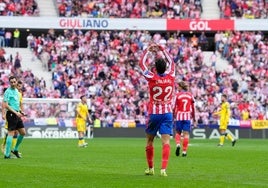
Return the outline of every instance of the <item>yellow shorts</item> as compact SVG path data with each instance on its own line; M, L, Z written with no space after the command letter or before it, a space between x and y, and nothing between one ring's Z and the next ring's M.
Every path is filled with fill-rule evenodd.
M228 122L224 121L221 121L220 124L219 129L221 129L226 130L228 125Z
M80 132L85 132L86 130L86 121L84 119L80 118L76 118L77 131Z

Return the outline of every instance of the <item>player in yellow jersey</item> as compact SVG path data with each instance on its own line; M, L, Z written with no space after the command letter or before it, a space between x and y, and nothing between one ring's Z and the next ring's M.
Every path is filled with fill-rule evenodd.
M221 98L222 101L220 110L214 113L214 115L219 115L220 117L219 129L220 133L220 141L218 145L219 146L223 146L225 138L225 137L230 140L232 141L232 146L234 146L236 142L236 141L230 134L226 132L228 124L229 124L230 117L231 115L230 106L227 100L227 95L223 94Z
M246 108L242 110L241 115L242 116L242 120L249 120L249 114L250 116L248 109Z
M19 96L20 106L21 111L23 111L23 107L22 102L23 102L22 91L23 84L22 81L19 80L17 83L17 88L19 92ZM12 150L13 150L17 142L18 132L19 131L15 131L15 133L12 140L12 147L11 145ZM7 133L6 133L2 143L1 148L2 153L4 153L5 149L6 139L8 135ZM5 125L6 126L4 126L7 131L8 128L8 124L6 120ZM3 102L2 105L2 109L5 110L3 106ZM6 112L2 113L5 114L5 113Z
M87 103L87 97L84 95L83 94L80 98L81 100L78 104L76 108L76 122L78 134L79 139L78 144L79 147L87 147L88 144L86 143L84 138L87 126L86 128L86 124L88 120L91 124L92 122L92 121L89 114Z
M3 136L3 140L1 146L1 151L4 155L5 151L6 139L8 134L7 133L7 122L5 118L5 107L3 101L2 103L2 111L3 117L2 117L5 122L4 129L5 127L6 131L4 138ZM5 88L3 92L5 92L5 89L7 88Z

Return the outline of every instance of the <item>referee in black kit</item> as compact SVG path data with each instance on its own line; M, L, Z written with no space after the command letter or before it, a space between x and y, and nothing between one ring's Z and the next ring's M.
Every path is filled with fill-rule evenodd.
M17 79L14 75L9 77L10 87L8 87L4 93L3 103L2 116L3 120L6 120L8 124L8 135L6 141L5 156L3 158L8 159L12 158L10 156L11 152L18 158L22 158L19 152L18 151L19 146L21 143L23 139L25 134L25 130L23 122L21 118L24 114L25 113L21 112L22 95L18 90L16 86L17 86ZM19 134L17 140L14 150L11 151L12 140L16 130L18 130Z

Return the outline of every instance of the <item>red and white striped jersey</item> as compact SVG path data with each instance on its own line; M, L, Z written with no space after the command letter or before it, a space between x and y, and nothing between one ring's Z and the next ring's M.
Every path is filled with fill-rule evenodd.
M195 100L193 96L190 92L183 91L178 93L177 93L175 101L174 114L175 121L186 120L196 119L195 118L195 109L194 104Z
M164 49L163 52L165 56L168 61L167 64L167 68L166 72L162 75L155 73L148 69L146 65L147 56L149 52L146 49L139 63L141 69L144 76L148 82L149 88L149 93L150 99L148 103L148 113L151 114L159 114L172 113L173 111L172 105L174 89L175 77L175 65L173 61L169 55Z

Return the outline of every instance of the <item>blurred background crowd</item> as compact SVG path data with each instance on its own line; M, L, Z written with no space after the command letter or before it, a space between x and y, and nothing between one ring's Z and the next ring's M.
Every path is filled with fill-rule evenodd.
M212 113L217 110L220 105L220 98L223 93L227 94L231 107L233 118L242 120L253 119L268 119L268 38L260 31L256 32L240 31L219 31L213 35L213 41L209 41L205 32L198 33L164 32L134 31L126 30L122 31L66 30L60 33L51 29L40 35L30 33L27 37L27 46L32 52L33 56L41 60L45 71L51 72L52 87L48 87L44 79L34 75L32 70L21 70L21 54L17 53L11 56L4 55L4 49L0 50L1 63L0 68L0 90L8 86L8 78L11 73L17 75L24 83L23 94L24 98L78 98L85 93L90 99L91 110L104 122L111 123L116 119L133 119L137 122L144 123L147 112L146 104L148 100L147 85L139 70L138 62L144 49L152 42L159 43L169 51L176 65L176 76L177 81L183 80L187 82L196 100L197 119L200 124L208 124L216 121L218 117L213 117ZM91 17L149 18L199 18L202 13L202 4L200 0L168 0L164 1L130 0L126 1L122 0L113 1L109 0L100 0L96 1L86 0L57 0L59 16L70 17L76 16ZM267 18L268 3L264 0L218 0L221 18L229 19L251 18L249 19ZM19 15L38 16L38 4L33 0L0 0L0 15L6 15L15 16ZM16 47L14 43L14 31L2 29L0 33L0 47ZM219 57L227 62L227 69L222 72L217 69L220 65L218 59ZM208 46L213 46L213 52L209 59L204 59L204 51L208 51ZM46 111L46 105L42 105L42 111L48 116L56 113L51 109ZM42 114L29 112L34 117L42 116ZM30 111L37 111L31 107Z

